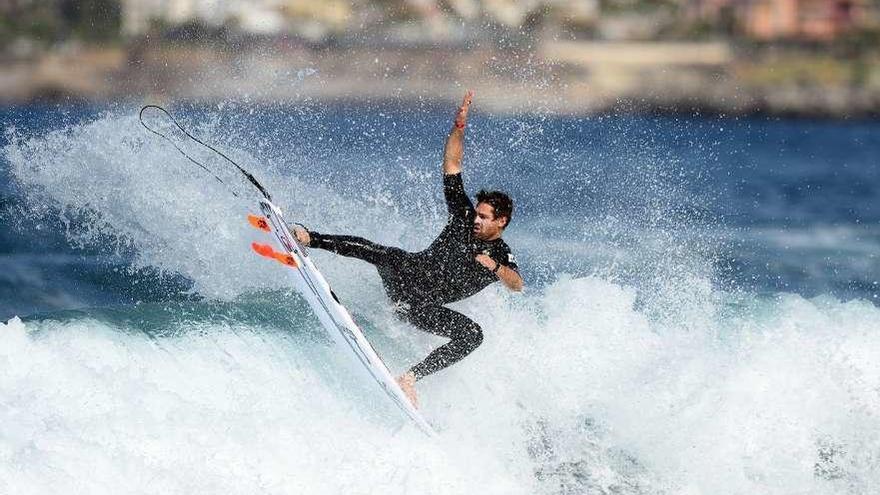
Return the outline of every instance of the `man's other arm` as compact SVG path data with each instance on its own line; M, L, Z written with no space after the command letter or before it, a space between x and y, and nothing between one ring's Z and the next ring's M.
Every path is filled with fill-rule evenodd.
M464 129L466 125L468 109L474 95L473 91L468 90L465 95L461 106L456 115L453 126L447 138L444 149L443 172L446 175L452 175L461 173L464 141Z
M483 265L487 270L493 270L496 275L503 284L509 289L516 292L520 292L523 288L524 283L522 278L516 270L508 266L499 263L489 256L484 254L477 254L476 261Z
M522 278L516 270L504 265L500 265L499 269L496 274L501 282L509 289L516 292L522 291L524 283Z

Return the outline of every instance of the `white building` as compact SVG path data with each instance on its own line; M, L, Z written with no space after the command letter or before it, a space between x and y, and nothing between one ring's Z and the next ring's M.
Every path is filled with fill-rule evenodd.
M143 35L149 29L151 21L158 20L171 25L179 25L187 22L196 21L211 26L228 25L245 32L261 34L279 34L288 30L292 19L303 12L312 13L320 19L322 13L331 12L326 16L338 23L339 17L347 14L347 10L339 7L345 2L331 0L318 2L299 0L122 0L123 12L123 34L130 36Z

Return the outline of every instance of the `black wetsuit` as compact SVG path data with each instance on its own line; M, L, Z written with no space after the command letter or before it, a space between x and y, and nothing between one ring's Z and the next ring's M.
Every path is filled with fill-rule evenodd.
M449 214L447 225L434 242L424 251L411 253L398 248L380 245L359 237L329 235L312 232L310 246L331 251L341 255L362 259L376 266L388 296L395 302L397 316L426 331L452 340L430 353L424 361L412 367L410 371L419 379L457 362L478 347L483 339L481 327L467 317L442 305L471 296L497 280L497 276L474 259L478 253L486 254L500 264L516 270L517 266L508 246L501 238L486 242L473 236L473 228L476 212L464 189L461 174L444 175L444 192Z

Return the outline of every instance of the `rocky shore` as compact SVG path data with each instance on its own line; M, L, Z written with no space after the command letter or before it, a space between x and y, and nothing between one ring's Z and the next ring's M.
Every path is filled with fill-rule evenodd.
M880 63L862 67L817 56L809 60L745 55L722 43L592 43L550 42L529 50L453 47L437 49L347 47L325 48L261 46L237 50L219 50L202 47L135 46L108 48L80 47L44 55L2 61L0 72L0 103L11 104L42 100L57 101L179 100L208 101L232 99L263 103L366 101L456 101L465 85L477 89L483 108L502 113L518 112L585 115L613 111L746 115L753 114L839 118L880 117Z

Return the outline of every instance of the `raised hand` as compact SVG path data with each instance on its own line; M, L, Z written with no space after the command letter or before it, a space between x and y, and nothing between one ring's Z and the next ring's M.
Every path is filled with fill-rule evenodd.
M454 123L456 128L463 129L466 125L468 110L473 98L474 94L474 90L467 90L464 97L461 105L456 115Z

